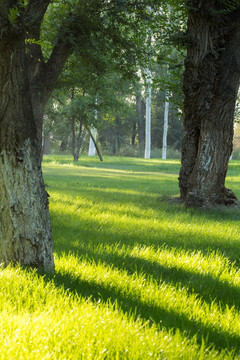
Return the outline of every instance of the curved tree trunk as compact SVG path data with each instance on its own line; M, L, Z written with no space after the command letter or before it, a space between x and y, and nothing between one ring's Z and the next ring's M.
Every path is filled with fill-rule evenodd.
M225 180L229 160L232 150L233 130L234 112L240 77L240 14L236 11L232 13L218 14L217 11L221 10L219 1L200 1L192 0L190 5L196 9L189 11L188 30L188 37L189 41L188 52L185 64L184 87L185 100L184 107L185 114L184 127L184 136L182 150L182 166L180 172L179 183L182 200L189 205L198 207L205 206L210 206L218 204L229 205L236 202L236 198L232 191L225 188ZM214 16L212 11L215 7L216 12Z
M46 270L54 270L54 265L50 219L49 215L47 194L45 190L42 176L40 156L34 119L27 75L25 52L25 41L23 33L9 24L2 33L0 43L0 171L0 262L5 264L14 263L42 268Z

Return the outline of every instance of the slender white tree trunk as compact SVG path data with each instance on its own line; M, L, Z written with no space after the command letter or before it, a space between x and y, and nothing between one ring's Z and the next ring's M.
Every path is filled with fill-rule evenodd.
M96 148L93 140L91 136L90 135L89 145L89 149L88 156L95 156L96 154ZM93 137L96 142L97 133L97 129L93 127L92 130L90 130ZM95 114L95 120L97 120L98 114L97 108L96 107ZM95 100L95 104L97 107L97 97Z
M165 104L164 119L163 138L162 157L163 160L166 160L167 156L167 143L168 127L169 109L169 90L166 90L165 95ZM168 78L169 69L169 66L167 63L167 67L166 72ZM171 15L172 9L169 5L169 18ZM170 21L170 17L168 21L169 23Z
M166 160L167 156L167 143L168 125L169 107L169 92L167 89L165 96L165 103L164 120L163 138L162 156L162 159L165 160Z
M147 87L146 106L146 118L145 137L145 159L149 159L151 154L151 73L150 69L147 69Z
M145 135L145 159L150 159L151 153L151 71L148 64L147 72L147 76L146 97L146 116ZM149 59L150 61L151 41L151 30L150 27L148 31L149 51ZM151 8L149 5L148 8L149 13L151 12Z
M96 148L93 141L91 137L90 138L89 145L89 149L88 156L95 156L96 154ZM97 135L97 131L94 127L91 132L95 140L96 140Z

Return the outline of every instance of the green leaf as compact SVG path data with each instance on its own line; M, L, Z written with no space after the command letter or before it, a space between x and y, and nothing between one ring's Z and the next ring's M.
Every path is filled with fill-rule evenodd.
M16 23L19 16L20 16L19 11L17 6L15 6L9 9L9 11L8 18L11 24Z

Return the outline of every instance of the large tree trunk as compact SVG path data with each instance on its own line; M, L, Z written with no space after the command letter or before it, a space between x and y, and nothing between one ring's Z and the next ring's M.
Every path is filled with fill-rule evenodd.
M50 155L51 151L51 146L50 133L46 132L45 132L43 140L43 155Z
M185 113L184 128L184 136L182 150L182 166L180 172L179 183L182 200L189 205L200 207L219 204L228 205L236 202L236 198L232 191L225 188L225 180L229 160L232 150L234 111L239 84L240 74L240 16L239 11L223 13L217 13L220 9L220 1L201 1L193 0L189 2L192 9L189 13L188 28L187 32L189 43L187 57L185 63L184 88L185 99L184 108Z
M34 120L26 68L25 43L23 32L8 23L2 32L0 42L0 170L0 262L6 265L10 263L18 263L29 266L40 267L46 270L54 270L54 265L50 219L49 215L47 194L45 190L42 175L39 149L36 128Z

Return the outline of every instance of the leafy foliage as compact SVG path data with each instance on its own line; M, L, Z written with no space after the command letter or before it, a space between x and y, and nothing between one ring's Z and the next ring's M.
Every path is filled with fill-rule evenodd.
M9 9L9 11L8 18L11 24L15 24L13 23L17 22L18 17L20 16L18 7L16 6L15 6Z

